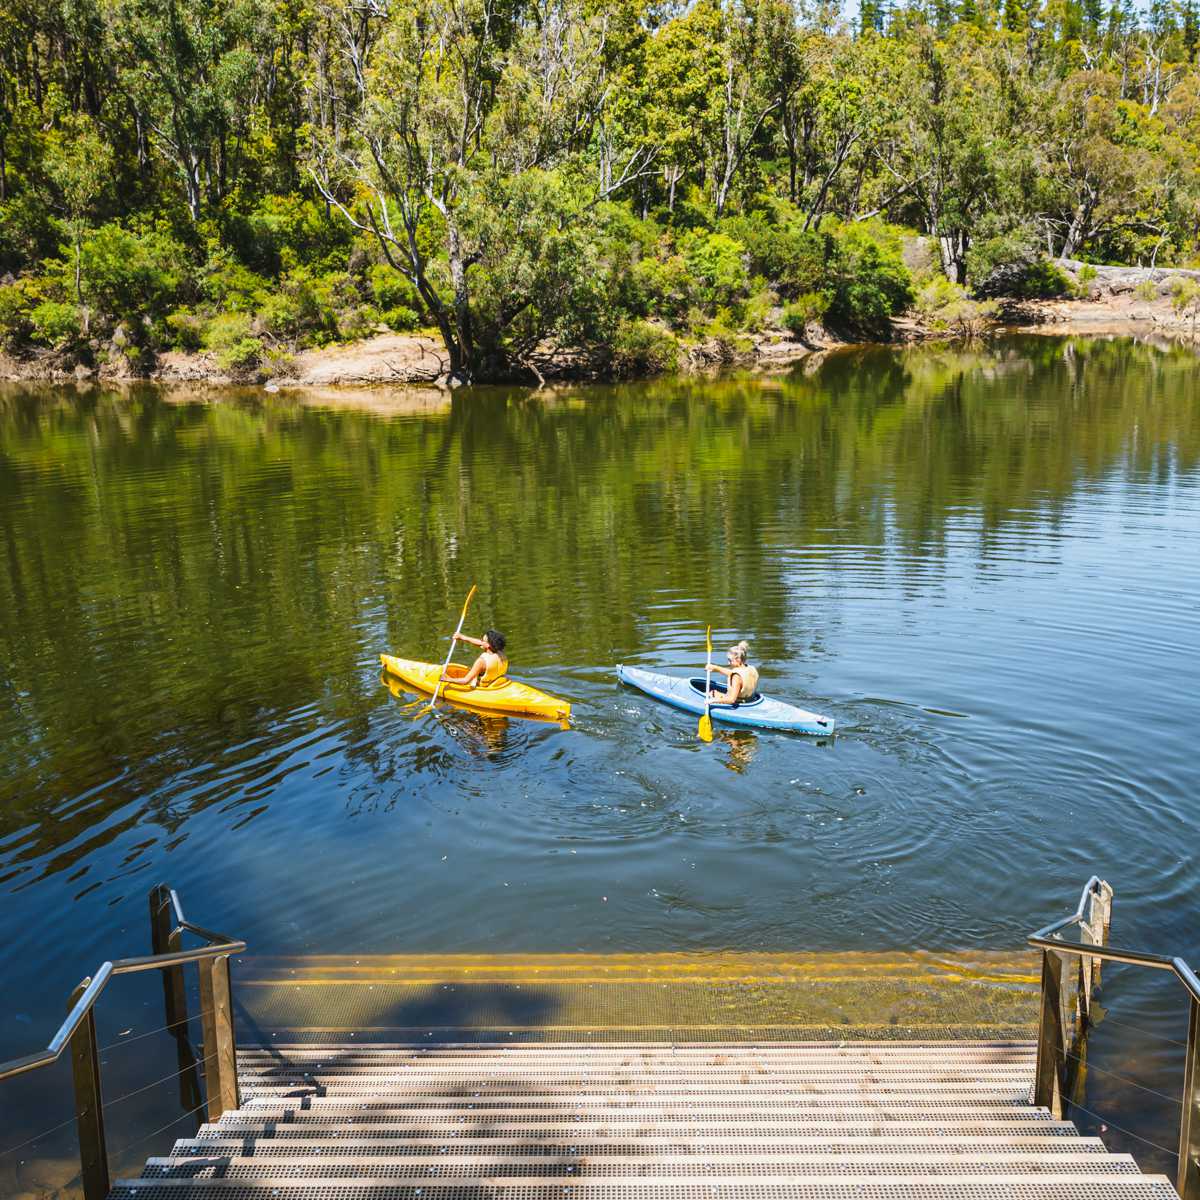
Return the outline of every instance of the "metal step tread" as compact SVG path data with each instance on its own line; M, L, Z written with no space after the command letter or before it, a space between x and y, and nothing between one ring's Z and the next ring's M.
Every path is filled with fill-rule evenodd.
M656 1097L651 1093L642 1094L643 1105L627 1103L637 1094L615 1095L606 1091L593 1098L589 1110L607 1115L614 1109L654 1109L665 1112L676 1111L694 1120L711 1110L711 1119L724 1119L741 1108L748 1118L769 1108L791 1113L830 1110L854 1112L889 1110L928 1111L991 1110L1002 1112L1024 1111L1028 1106L1026 1089L1006 1094L965 1095L948 1098L936 1095L903 1093L788 1094L762 1097L757 1105L731 1091L728 1107L710 1093L673 1097ZM550 1117L565 1111L540 1099L541 1092L526 1096L498 1097L493 1104L487 1096L458 1097L459 1105L450 1108L440 1104L424 1108L394 1106L396 1120L418 1119L417 1113L426 1113L429 1119L462 1120L467 1113L502 1115L509 1113L534 1114ZM297 1095L293 1104L280 1103L272 1107L308 1114L313 1119L323 1115L319 1110L304 1107L305 1095ZM391 1113L361 1107L358 1120L391 1118ZM267 1116L266 1110L244 1109L245 1115L257 1119ZM327 1119L341 1119L338 1111L323 1113Z
M198 1138L365 1138L385 1141L414 1138L506 1138L519 1140L567 1138L574 1141L603 1136L626 1138L640 1134L644 1123L604 1121L558 1121L523 1124L519 1122L463 1127L400 1126L357 1122L348 1127L340 1122L326 1124L312 1123L240 1122L223 1118L213 1126L199 1129ZM973 1136L1044 1135L1072 1138L1079 1133L1072 1124L1043 1120L1026 1120L1016 1113L1012 1122L957 1116L938 1118L900 1114L869 1115L861 1111L839 1122L824 1115L818 1121L804 1121L804 1132L816 1136L843 1136L875 1134L886 1128L889 1134ZM797 1132L795 1121L752 1122L741 1127L729 1121L706 1121L659 1129L662 1134L700 1138L727 1135L755 1139L774 1134L785 1138Z
M514 1200L562 1200L563 1196L591 1195L600 1200L644 1200L649 1194L671 1200L925 1200L944 1197L948 1200L1178 1200L1166 1176L1014 1176L987 1181L950 1179L928 1176L896 1181L829 1178L791 1182L765 1181L635 1181L627 1183L579 1181L567 1186L521 1180L497 1180L474 1184L430 1181L410 1184L364 1179L330 1181L298 1180L120 1180L111 1192L112 1200L186 1200L219 1193L228 1200L269 1195L277 1200L329 1200L334 1196L351 1195L368 1200L426 1200L443 1196L457 1200L491 1200L500 1193Z
M297 1080L286 1086L264 1087L253 1084L242 1084L242 1094L247 1097L285 1100L306 1095L319 1095L335 1099L356 1100L392 1098L400 1103L416 1098L433 1099L485 1099L509 1097L539 1097L548 1101L565 1097L617 1098L640 1097L678 1097L680 1102L693 1103L705 1097L768 1099L775 1097L805 1097L843 1103L853 1099L902 1098L944 1105L986 1103L999 1105L1024 1102L1030 1094L1031 1083L1022 1081L1001 1086L961 1085L946 1088L899 1083L892 1086L871 1081L840 1088L812 1082L770 1086L736 1085L736 1081L724 1087L638 1086L611 1082L593 1087L583 1083L576 1087L510 1083L506 1086L484 1087L477 1081L465 1081L458 1087L355 1086L330 1082Z
M238 1054L273 1053L280 1051L312 1053L345 1050L379 1052L413 1052L423 1054L440 1054L454 1052L471 1055L498 1051L508 1054L542 1055L553 1052L570 1053L585 1049L590 1053L629 1051L645 1052L691 1050L713 1053L716 1045L707 1041L667 1040L656 1042L629 1041L624 1043L607 1041L599 1044L584 1040L558 1041L544 1043L482 1042L454 1042L399 1041L387 1043L358 1043L352 1039L322 1042L288 1042L279 1038L261 1043L240 1043ZM1031 1039L929 1039L861 1040L849 1038L838 1041L808 1040L733 1043L719 1046L721 1053L734 1053L757 1049L776 1051L798 1050L831 1053L835 1051L884 1052L928 1051L935 1053L967 1054L973 1052L1036 1051L1036 1041Z
M603 1094L593 1097L585 1093L577 1097L562 1096L540 1099L535 1096L482 1096L475 1091L470 1096L382 1097L378 1099L358 1099L341 1096L279 1096L275 1094L242 1093L242 1111L248 1116L273 1118L289 1112L310 1112L324 1116L365 1117L377 1118L414 1112L484 1112L516 1110L545 1112L549 1114L604 1114L614 1109L633 1109L648 1111L685 1108L692 1113L698 1108L718 1112L811 1109L803 1093L744 1097L735 1092L705 1092L703 1105L696 1105L694 1098L669 1092ZM1028 1092L1017 1092L1023 1105Z
M567 1157L678 1155L750 1155L761 1158L800 1153L844 1154L1003 1154L1106 1155L1108 1151L1099 1137L1041 1136L992 1136L958 1137L941 1135L922 1137L905 1133L902 1137L875 1135L829 1138L803 1135L772 1138L705 1137L692 1140L654 1135L530 1144L528 1138L444 1138L400 1140L352 1137L338 1138L335 1145L323 1138L190 1138L176 1140L171 1157L220 1154L245 1157L286 1158L301 1156L312 1150L320 1154L393 1157L457 1157L481 1152L490 1156Z
M264 1161L246 1156L151 1158L143 1171L143 1178L346 1178L472 1180L500 1178L511 1179L659 1178L664 1177L740 1178L819 1177L898 1177L903 1176L1138 1175L1140 1171L1130 1155L1040 1155L986 1154L954 1155L866 1155L852 1156L789 1154L766 1160L756 1157L725 1157L712 1162L695 1156L664 1155L653 1158L620 1157L592 1160L580 1155L543 1158L524 1156L499 1160L482 1156L453 1160L437 1156L393 1162L348 1158L341 1154Z

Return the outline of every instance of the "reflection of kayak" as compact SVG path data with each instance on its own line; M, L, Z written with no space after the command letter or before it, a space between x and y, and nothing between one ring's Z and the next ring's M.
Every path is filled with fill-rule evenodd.
M490 684L468 687L457 686L451 682L444 683L439 696L481 712L546 718L558 721L568 720L571 704L506 676ZM386 671L402 680L416 690L432 695L442 670L440 665L381 654L380 659ZM447 672L448 676L460 678L466 674L467 668L452 663Z
M731 707L714 706L709 709L713 721L727 724L771 728L820 735L833 734L835 719L817 715L786 703L769 698L759 693L754 698ZM680 677L619 665L616 672L620 680L666 703L689 712L700 714L705 710L705 677Z

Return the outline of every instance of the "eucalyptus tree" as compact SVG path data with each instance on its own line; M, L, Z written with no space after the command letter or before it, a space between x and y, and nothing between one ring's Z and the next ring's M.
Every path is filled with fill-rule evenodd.
M613 66L607 49L621 15L575 0L328 0L322 5L309 89L310 121L309 173L322 195L356 227L373 235L388 263L412 283L442 335L455 381L504 376L517 368L535 369L530 348L572 318L568 301L589 281L581 242L597 204L654 169L655 147L640 140L591 154L611 99Z

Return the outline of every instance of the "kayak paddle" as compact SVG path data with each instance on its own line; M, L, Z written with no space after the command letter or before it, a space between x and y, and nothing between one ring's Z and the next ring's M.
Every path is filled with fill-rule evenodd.
M469 605L476 591L476 585L473 584L464 603L457 628L450 641L450 647L441 674L438 679L432 699L429 703L420 713L424 713L433 709L439 695L442 684L441 676L445 676L453 654L458 634L461 633Z
M706 635L707 650L706 667L705 698L705 709L699 721L697 734L702 741L709 742L713 741L713 732L709 701L711 674L711 656L712 652L711 631L711 626L708 625Z

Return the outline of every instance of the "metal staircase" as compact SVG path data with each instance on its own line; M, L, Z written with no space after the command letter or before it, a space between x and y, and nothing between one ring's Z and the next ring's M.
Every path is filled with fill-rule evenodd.
M333 1200L472 1200L476 1198L633 1200L836 1200L840 1197L904 1200L952 1195L963 1200L1174 1200L1176 1193L1165 1177L1142 1175L1131 1157L1108 1153L1099 1139L1080 1137L1074 1126L1029 1103L1037 1050L1034 1043L707 1044L355 1046L272 1046L239 1051L241 1105L177 1144L169 1157L148 1160L141 1178L116 1183L112 1200Z
M243 962L244 943L186 921L174 892L161 884L150 893L152 955L106 962L74 991L68 1015L46 1049L0 1065L0 1083L71 1059L80 1182L60 1193L89 1200L796 1200L1084 1200L1200 1200L1200 981L1181 959L1107 945L1112 889L1095 877L1085 886L1076 912L1027 939L1041 954L1040 986L1029 961L923 955L553 956L513 963L495 956L321 958ZM1087 1111L1087 1029L1104 1015L1093 1001L1103 961L1170 972L1189 1000L1175 1187L1060 1118L1074 1108ZM128 1096L104 1096L94 1007L112 977L150 971L162 975L166 1022L181 1068L163 1077L188 1093L186 1119L205 1109L208 1122L142 1167L141 1177L111 1182L105 1111ZM192 1045L184 967L198 969L200 1046ZM239 997L233 994L230 959L238 961ZM183 949L184 934L203 944Z

